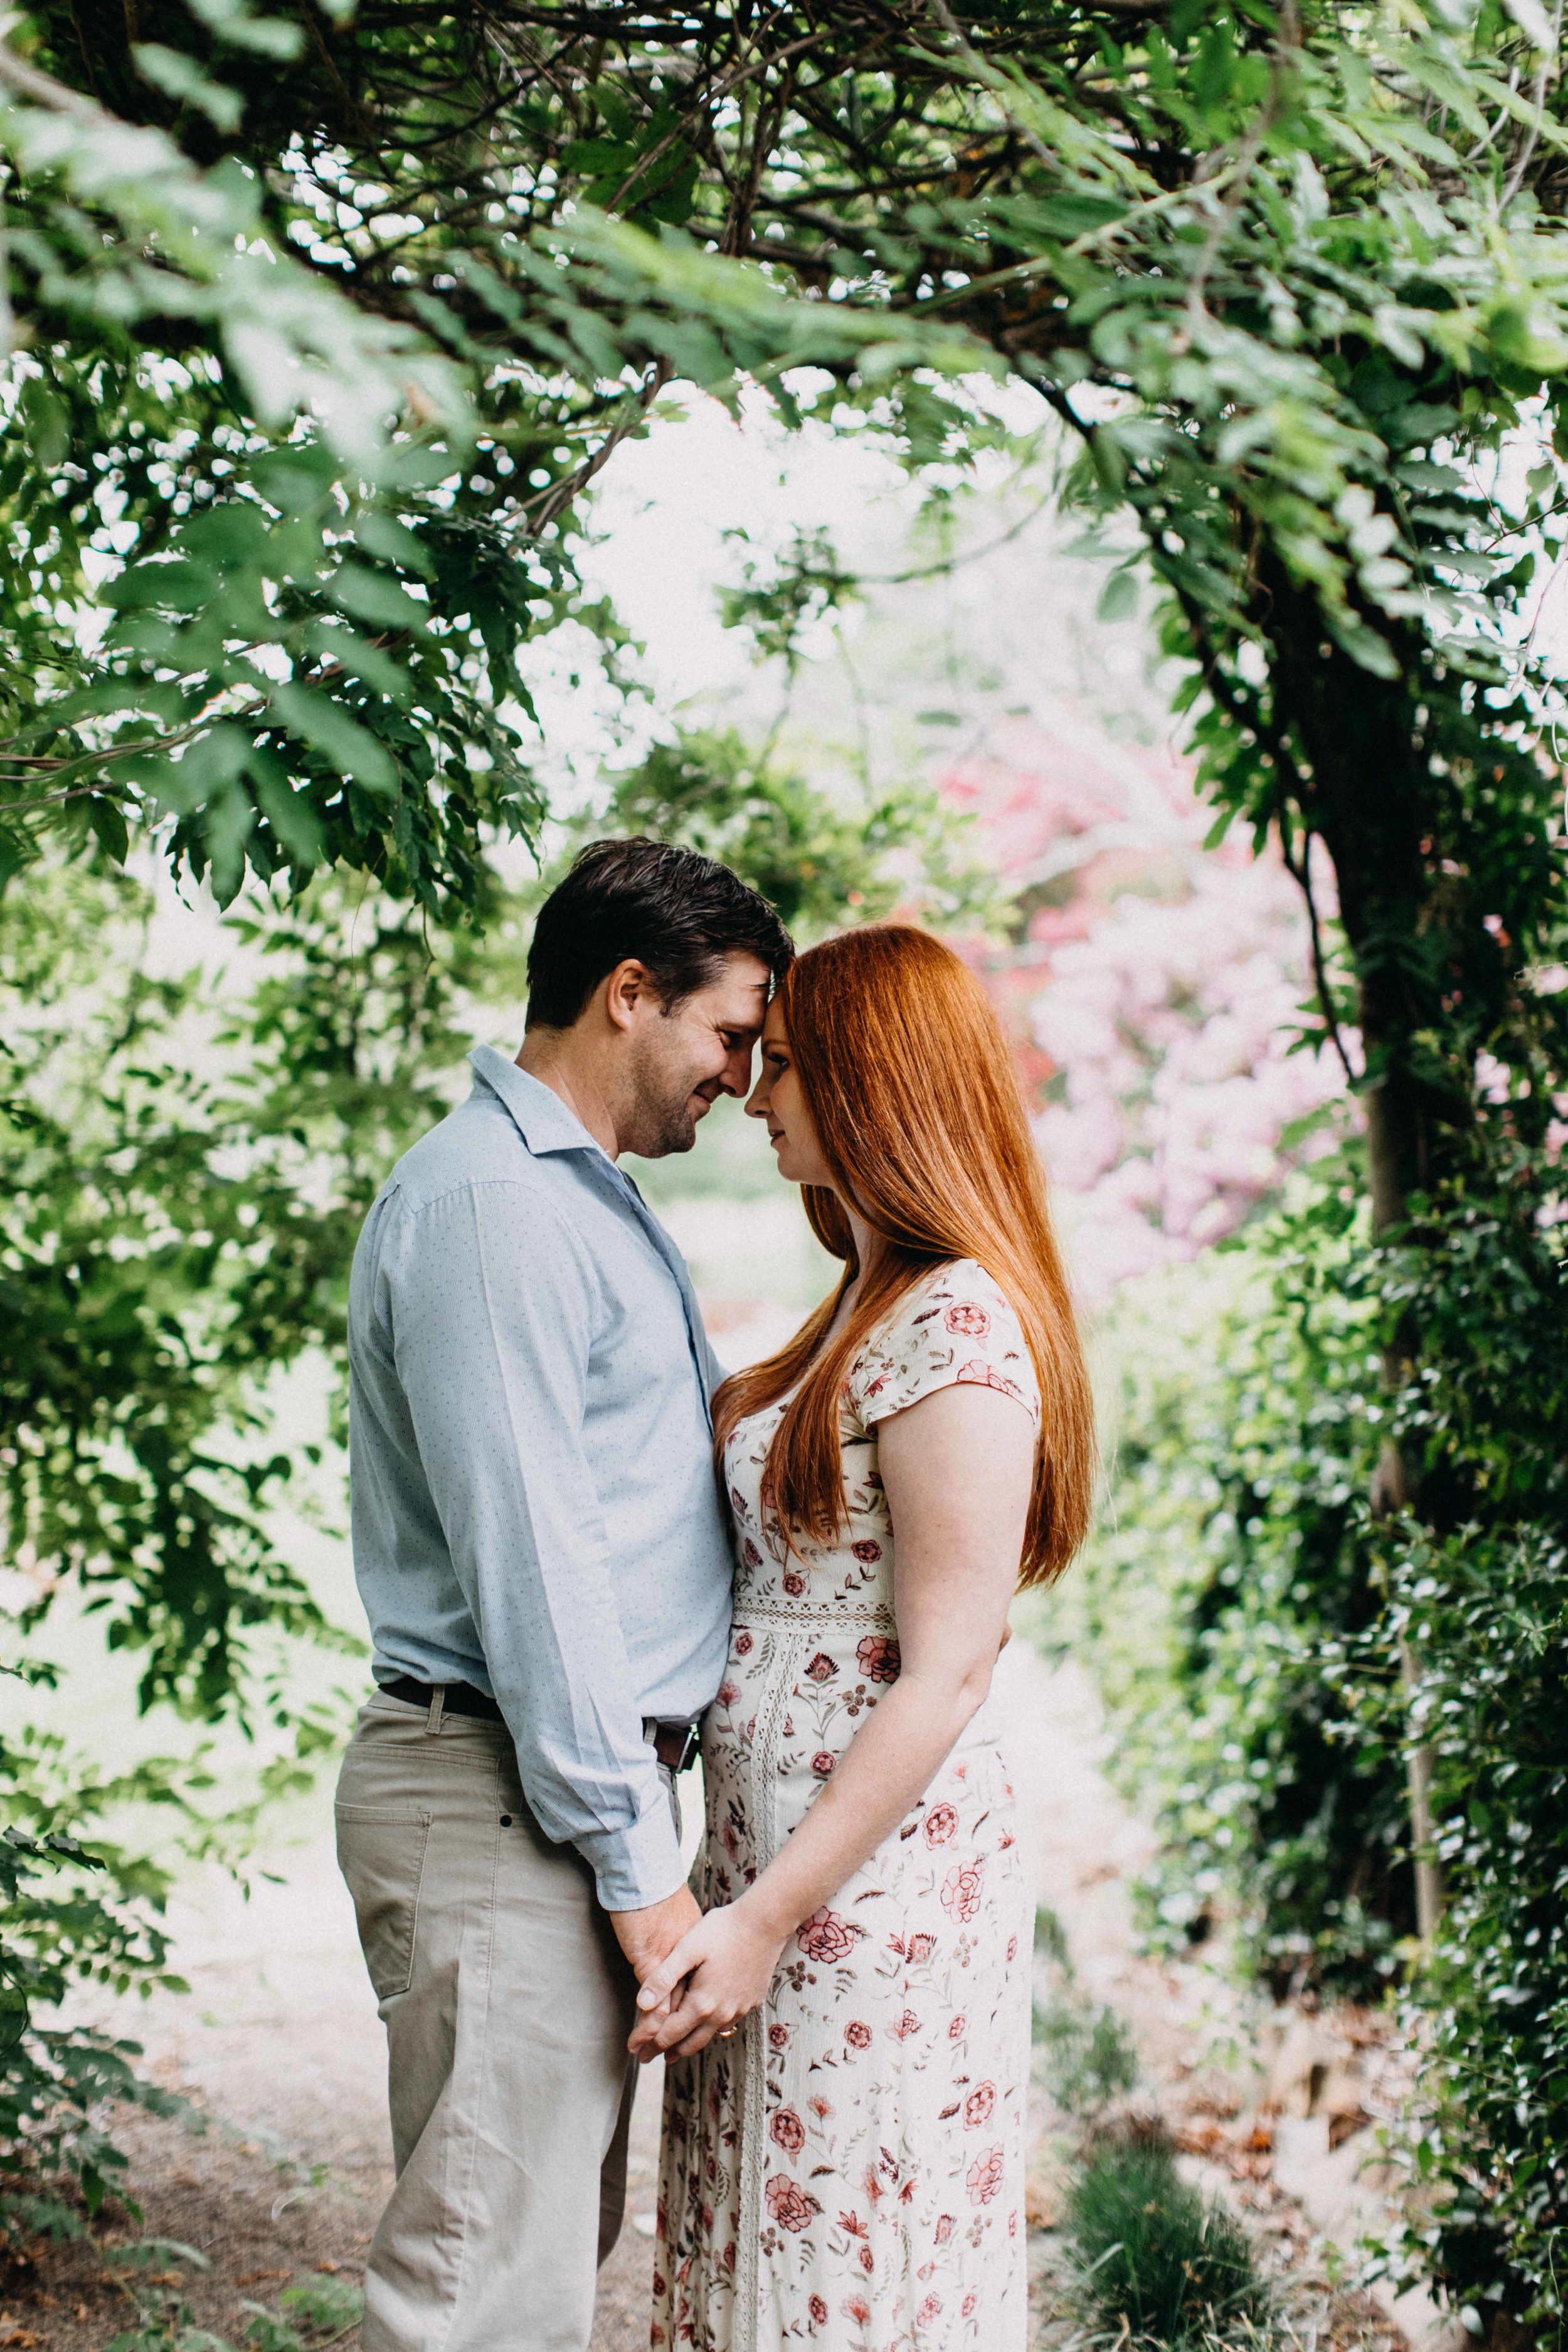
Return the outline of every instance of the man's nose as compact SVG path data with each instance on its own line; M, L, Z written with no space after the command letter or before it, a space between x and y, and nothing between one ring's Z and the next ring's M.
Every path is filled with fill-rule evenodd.
M749 1046L734 1050L726 1059L721 1080L721 1091L738 1098L747 1094L751 1087L752 1050Z

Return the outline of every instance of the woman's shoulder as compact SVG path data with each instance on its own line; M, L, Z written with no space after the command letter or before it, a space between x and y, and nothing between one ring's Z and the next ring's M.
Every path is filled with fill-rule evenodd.
M1037 1412L1038 1391L1035 1368L1017 1313L999 1282L978 1262L967 1259L943 1262L911 1286L868 1339L849 1370L850 1398L867 1420L881 1419L943 1386L973 1383L996 1387Z
M987 1336L993 1321L998 1318L1013 1331L1021 1334L1020 1320L1004 1287L981 1264L972 1259L945 1261L914 1286L900 1306L911 1326L940 1319L944 1329L953 1335Z

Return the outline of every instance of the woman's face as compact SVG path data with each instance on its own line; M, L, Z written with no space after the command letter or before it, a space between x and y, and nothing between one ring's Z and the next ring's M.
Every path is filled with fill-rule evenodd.
M833 1176L824 1158L791 1050L780 1006L776 999L769 1007L761 1040L761 1066L758 1079L746 1105L747 1115L765 1120L782 1176L795 1183L835 1190Z

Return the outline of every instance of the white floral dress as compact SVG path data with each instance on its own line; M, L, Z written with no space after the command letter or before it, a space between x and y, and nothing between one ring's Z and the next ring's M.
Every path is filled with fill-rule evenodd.
M1023 2352L1026 2311L1023 2134L1028 2057L1028 1895L1016 1836L1013 1794L988 1702L899 1829L787 1945L765 2004L736 2032L667 2072L652 2346L707 2352ZM1013 1307L982 1267L947 1263L916 1286L851 1365L840 1415L848 1523L834 1547L789 1549L760 1508L761 1475L783 1403L738 1424L725 1453L739 1561L729 1671L703 1730L708 1834L691 1884L704 1907L732 1901L773 1858L899 1670L890 1519L878 1469L876 1423L948 1384L984 1381L1039 1410L1034 1369Z

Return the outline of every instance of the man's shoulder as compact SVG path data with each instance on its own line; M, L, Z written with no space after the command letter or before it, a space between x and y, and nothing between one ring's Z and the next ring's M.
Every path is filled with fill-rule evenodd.
M447 1200L482 1187L513 1188L530 1202L548 1201L555 1190L548 1170L534 1158L503 1106L481 1089L478 1089L408 1150L395 1166L382 1188L382 1198L406 1214L418 1214Z

